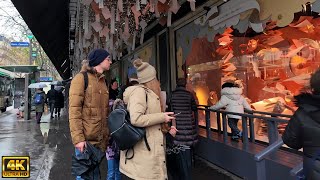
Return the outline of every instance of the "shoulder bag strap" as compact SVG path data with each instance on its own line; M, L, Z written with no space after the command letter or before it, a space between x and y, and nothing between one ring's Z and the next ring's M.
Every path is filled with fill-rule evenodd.
M145 115L147 113L148 105L148 93L146 89L147 88L143 88L145 89L146 97L146 108ZM147 138L145 133L144 138L144 140L147 148L150 152L151 150L151 149L148 143Z

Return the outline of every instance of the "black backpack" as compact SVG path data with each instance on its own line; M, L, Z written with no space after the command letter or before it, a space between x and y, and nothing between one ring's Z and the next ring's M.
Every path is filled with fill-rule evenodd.
M87 72L80 72L83 74L84 78L84 92L86 92L88 85L88 76ZM69 102L69 93L71 82L70 82L66 84L65 87L67 93L65 97L66 97L65 100L67 102ZM69 104L67 104L67 110L69 113Z
M126 157L125 164L127 160L128 159L132 159L134 156L134 151L133 147L137 143L143 138L146 145L146 146L149 151L151 150L146 137L146 132L145 128L137 127L133 126L130 122L130 115L124 104L122 100L118 99L115 102L114 109L109 115L108 121L108 125L110 132L110 134L113 139L117 144L120 150L126 150L126 154L125 152ZM128 155L129 150L133 150L133 153L131 157L127 157ZM147 98L147 93L146 95L146 100Z

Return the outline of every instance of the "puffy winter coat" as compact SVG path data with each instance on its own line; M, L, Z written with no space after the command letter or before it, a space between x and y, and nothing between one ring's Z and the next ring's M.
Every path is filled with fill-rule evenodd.
M174 143L177 144L192 146L196 144L198 140L198 135L196 129L196 125L193 116L193 111L197 109L195 99L193 95L183 87L177 87L172 93L170 101L170 108L175 114L181 112L181 114L177 115L176 118L176 127L178 131L174 139Z
M167 174L165 158L165 150L164 135L161 130L161 125L165 120L165 115L161 111L160 99L152 90L143 88L141 84L136 86L131 86L126 89L124 93L124 101L127 105L127 108L130 114L131 122L134 126L146 128L146 136L151 150L149 152L143 139L134 146L134 155L132 159L128 159L125 163L125 151L121 151L120 156L120 171L127 176L132 179L139 180L152 180L150 179L159 180L163 180L167 178ZM129 150L128 157L132 155ZM146 98L146 93L147 95L147 101Z
M303 157L304 169L304 173L308 180L316 180L320 179L320 95L304 94L296 96L296 105L299 107L289 122L283 135L282 138L285 144L292 148L297 149L303 148L304 158Z
M251 107L242 95L243 92L241 88L233 87L226 87L221 90L221 98L215 105L210 107L210 109L214 110L221 109L221 108L226 107L226 111L231 112L240 113L244 113L244 109L251 110ZM230 118L241 119L241 117L237 115L228 114L227 116Z
M96 72L86 65L84 65L81 71L87 71L88 77L88 86L85 92L84 87L84 77L82 73L77 74L72 80L69 92L69 118L70 128L72 139L74 145L80 142L84 141L88 141L94 146L99 148L103 151L107 150L106 149L107 143L109 139L109 130L107 124L108 106L108 102L109 96L108 89L106 85L104 75L96 73Z

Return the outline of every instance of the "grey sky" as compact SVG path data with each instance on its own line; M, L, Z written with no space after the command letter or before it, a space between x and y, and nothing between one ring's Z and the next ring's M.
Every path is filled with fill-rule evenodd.
M18 41L24 40L27 41L27 39L23 34L24 28L27 28L27 26L12 3L11 0L0 0L0 34L3 35L8 38L13 40Z

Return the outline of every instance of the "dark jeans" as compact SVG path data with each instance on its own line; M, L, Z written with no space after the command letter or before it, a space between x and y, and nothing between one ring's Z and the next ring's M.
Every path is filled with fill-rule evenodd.
M121 180L121 174L119 170L119 159L112 159L108 160L108 167L107 180Z
M228 124L231 129L232 135L233 136L240 136L241 132L239 128L238 127L238 123L239 119L232 118L228 118Z
M38 123L40 123L43 112L36 112L36 119Z
M61 108L55 108L55 114L59 113L58 114L58 116L60 116Z
M191 180L192 178L192 150L190 149L186 149L185 151L181 151L177 154L171 153L173 154L167 155L167 165L169 174L171 175L173 180Z
M93 179L91 180L100 180L100 171L99 166L100 165L96 166L94 170L92 171L93 175ZM76 147L75 149L75 154L76 156L80 154L81 153L80 150L79 151ZM81 176L77 176L76 179L77 180L84 180Z
M50 109L51 117L53 117L54 108L55 104L55 101L51 100L53 101L49 101L49 105Z

